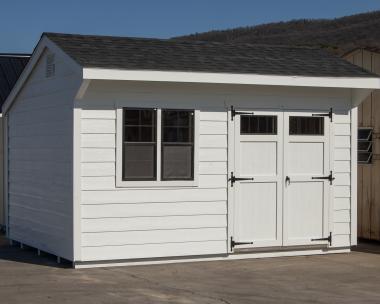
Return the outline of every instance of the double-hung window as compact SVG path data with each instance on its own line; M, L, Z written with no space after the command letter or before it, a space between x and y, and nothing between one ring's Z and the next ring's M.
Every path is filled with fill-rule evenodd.
M132 186L188 185L193 186L196 178L195 165L196 157L195 144L196 140L195 127L196 122L194 110L171 109L135 108L121 108L118 117L120 125L118 137L117 165L119 174L118 179L118 186Z

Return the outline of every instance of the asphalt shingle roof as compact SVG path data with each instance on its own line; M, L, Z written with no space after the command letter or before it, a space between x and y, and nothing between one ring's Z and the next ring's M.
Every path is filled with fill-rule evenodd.
M1 111L1 107L8 96L29 60L30 55L11 54L0 54L0 113Z
M84 35L49 33L43 33L55 43L79 64L84 67L90 67L114 69L139 70L182 71L228 73L240 73L274 75L341 77L376 77L376 76L324 50L316 48L307 48L245 44L222 43L212 42L192 42L172 40Z

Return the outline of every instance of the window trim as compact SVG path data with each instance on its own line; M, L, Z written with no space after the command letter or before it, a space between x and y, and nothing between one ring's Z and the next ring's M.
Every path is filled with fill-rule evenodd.
M116 106L116 160L115 164L116 168L116 187L125 188L137 188L142 187L146 188L163 187L197 187L199 180L199 159L198 161L199 153L199 110L186 107L173 108L173 106L162 104L159 109L157 106L138 105L125 102L118 102ZM123 180L123 111L124 108L155 109L157 110L156 133L157 142L156 151L156 180L143 180L139 181ZM161 162L162 144L161 136L162 132L162 128L161 117L162 109L179 110L194 110L194 139L193 172L194 177L193 180L161 180L161 170L162 166Z

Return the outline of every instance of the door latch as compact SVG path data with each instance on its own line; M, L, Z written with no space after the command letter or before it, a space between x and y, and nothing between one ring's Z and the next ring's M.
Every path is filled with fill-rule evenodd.
M318 177L312 177L312 179L322 179L329 180L331 186L334 179L335 181L335 176L334 178L331 170L330 173L328 176Z
M249 180L254 180L253 176L252 178L239 178L234 176L233 172L231 172L231 178L230 176L229 180L231 183L231 187L233 187L233 185L236 181Z
M328 242L331 247L332 243L332 233L330 232L328 237L324 238L319 238L311 239L311 241L328 241Z
M231 235L230 242L230 246L231 252L235 246L238 245L250 245L254 243L252 242L238 242L234 241L232 236Z
M285 183L290 185L290 177L288 176L286 176L285 181Z

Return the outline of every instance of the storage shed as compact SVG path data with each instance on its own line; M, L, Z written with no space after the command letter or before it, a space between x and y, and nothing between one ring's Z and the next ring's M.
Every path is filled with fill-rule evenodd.
M380 91L374 91L358 106L358 237L363 239L380 241ZM372 73L380 74L380 49L373 47L355 49L345 54L344 58Z
M31 55L25 54L0 53L0 107L2 106L23 70L29 59ZM2 231L5 224L4 206L3 195L3 129L3 122L2 115L0 112L0 231Z
M264 46L247 44L230 44L45 33L39 42L28 65L2 108L5 114L7 230L8 238L70 260L75 267L220 259L229 259L348 252L356 243L357 106L375 89L380 88L380 79L375 75L319 49Z

